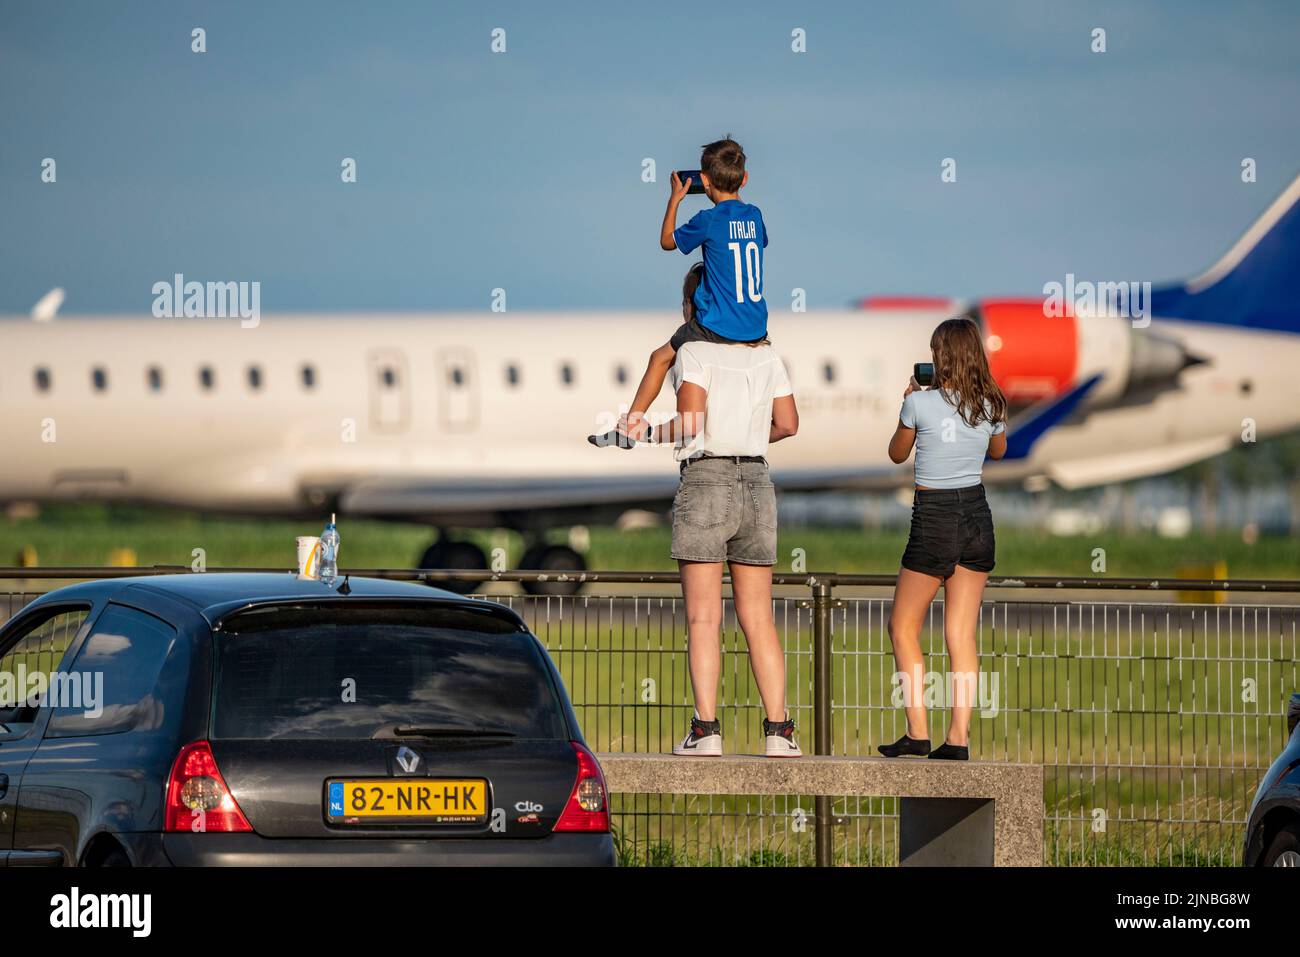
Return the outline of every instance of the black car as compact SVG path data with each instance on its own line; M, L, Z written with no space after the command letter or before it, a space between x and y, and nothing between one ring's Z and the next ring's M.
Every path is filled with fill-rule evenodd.
M1248 816L1243 861L1244 866L1271 866L1300 867L1300 730L1300 692L1290 697L1287 714L1288 742L1261 781Z
M210 573L97 581L65 587L34 600L0 630L0 866L569 864L613 865L607 794L600 766L585 744L559 675L541 644L509 608L414 584L353 578L333 588L291 575Z

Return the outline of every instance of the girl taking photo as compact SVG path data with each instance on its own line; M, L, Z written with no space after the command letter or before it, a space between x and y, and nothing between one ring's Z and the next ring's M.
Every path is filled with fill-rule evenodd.
M981 478L984 456L1000 460L1006 451L1006 399L991 375L977 324L968 318L951 318L938 325L930 340L934 368L933 386L923 389L913 376L905 392L899 423L888 448L891 461L902 464L915 447L915 492L909 539L903 554L888 628L904 695L907 731L896 743L877 746L886 757L913 755L939 759L968 760L971 711L978 677L978 619L986 580L995 563L994 529ZM927 726L920 633L927 611L940 586L944 588L944 635L951 667L952 713L944 744L932 750Z

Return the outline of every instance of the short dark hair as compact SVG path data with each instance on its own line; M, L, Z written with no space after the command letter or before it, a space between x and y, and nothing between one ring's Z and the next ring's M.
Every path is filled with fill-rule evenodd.
M688 322L694 321L695 315L694 293L702 281L704 274L704 262L696 262L688 270L685 276L683 286L683 317Z
M746 157L742 147L727 134L723 139L704 145L701 157L701 171L708 176L713 187L724 192L737 192L744 181Z

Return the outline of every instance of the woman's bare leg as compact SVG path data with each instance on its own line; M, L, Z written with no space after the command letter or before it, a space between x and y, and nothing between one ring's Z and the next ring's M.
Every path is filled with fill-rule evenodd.
M735 608L738 621L747 641L751 665L768 721L779 722L786 721L786 672L784 655L775 626L772 604L772 567L731 563L730 567Z
M895 657L897 671L905 676L903 687L906 692L905 709L907 720L907 735L914 739L929 739L928 724L923 695L924 662L919 640L920 631L931 603L944 579L900 567L888 629Z
M951 718L946 739L949 744L968 747L972 708L978 685L978 620L987 573L973 571L959 565L945 582L944 629L953 680L954 698Z
M701 720L712 721L716 716L717 690L720 669L720 632L722 616L722 593L723 563L714 563L679 561L688 629L688 661L696 711Z

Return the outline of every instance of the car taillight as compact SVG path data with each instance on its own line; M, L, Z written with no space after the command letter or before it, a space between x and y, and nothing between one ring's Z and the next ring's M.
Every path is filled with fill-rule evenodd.
M219 770L207 741L196 741L182 748L174 763L168 780L164 829L169 832L250 832L252 828L231 794Z
M593 754L584 745L572 741L578 760L578 773L574 788L555 826L554 831L577 832L608 832L610 827L607 792L602 772Z

